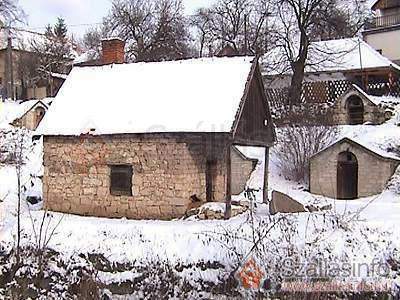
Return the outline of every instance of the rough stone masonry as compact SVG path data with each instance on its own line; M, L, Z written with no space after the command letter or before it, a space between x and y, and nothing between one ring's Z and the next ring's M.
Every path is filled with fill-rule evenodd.
M206 187L205 172L207 158L216 162L217 171L213 180L215 183L214 198L221 201L225 200L226 172L225 156L226 136L222 135L206 141L207 137L195 134L163 135L152 134L132 135L124 135L72 137L52 136L45 137L44 146L44 173L43 191L45 207L50 210L74 214L108 217L124 217L138 219L169 219L182 216L191 206L193 195L205 202ZM110 194L110 166L115 164L129 164L133 167L132 186L132 196L115 196Z

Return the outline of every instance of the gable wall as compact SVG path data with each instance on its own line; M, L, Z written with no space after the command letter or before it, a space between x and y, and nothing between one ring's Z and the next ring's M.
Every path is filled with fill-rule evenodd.
M220 136L211 142L198 135L183 135L177 136L149 135L136 136L131 134L121 137L105 136L84 138L74 137L44 137L44 168L43 191L45 207L50 210L85 215L112 217L125 217L139 219L148 219L155 218L168 219L182 216L191 205L190 197L195 194L200 200L205 200L206 193L205 170L207 157L217 162L217 168L215 198L221 201L225 201L226 167L224 154L225 138ZM133 196L114 196L110 194L110 173L109 164L129 164L133 166Z
M242 114L239 120L236 133L235 140L248 141L249 143L254 142L259 146L268 145L274 142L273 127L271 116L269 114L269 110L267 100L262 92L263 87L260 84L262 80L257 68L254 74L250 84L249 90L245 104L242 110ZM265 120L268 120L268 125L265 127Z
M31 130L35 130L37 128L38 124L38 112L36 109L40 107L41 108L43 108L46 113L47 111L47 109L41 105L36 105L35 107L31 109L24 115L20 121L21 122L21 126Z
M311 193L322 195L332 198L336 198L337 194L337 160L338 154L348 149L351 152L356 155L358 162L358 197L364 197L374 195L382 192L387 182L393 174L396 166L392 161L381 159L365 151L361 147L356 147L349 143L343 142L342 144L338 144L312 158L310 164L310 189Z

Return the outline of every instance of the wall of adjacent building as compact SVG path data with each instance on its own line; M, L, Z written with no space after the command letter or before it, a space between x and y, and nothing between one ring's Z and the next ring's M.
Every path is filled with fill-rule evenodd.
M400 24L397 29L390 30L378 29L374 31L369 31L368 33L364 33L364 38L366 42L370 45L376 50L382 50L382 55L395 62L400 63L400 47L396 45L400 45Z
M232 192L233 195L238 195L243 192L249 179L257 164L257 160L250 159L245 157L235 150L233 150L232 153Z

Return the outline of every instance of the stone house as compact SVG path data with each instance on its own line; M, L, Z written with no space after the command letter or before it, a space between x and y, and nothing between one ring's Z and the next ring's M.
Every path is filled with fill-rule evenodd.
M362 124L366 122L376 125L384 122L392 115L391 111L385 111L383 104L385 97L372 96L367 94L360 88L357 85L353 84L343 95L339 97L336 103L334 112L335 124L344 125L353 125Z
M196 203L211 201L226 201L229 215L230 199L233 192L233 165L236 153L232 148L236 145L265 147L267 157L269 147L275 142L275 134L257 60L247 57L232 57L183 60L168 62L124 64L106 64L102 66L74 67L37 131L44 139L44 164L43 195L45 208L55 211L85 215L111 217L125 217L139 219L169 219L181 216ZM113 61L110 53L105 63L120 62L118 54ZM263 186L267 189L267 167ZM114 43L115 47L123 47L123 43ZM119 54L121 50L110 51Z
M370 196L381 193L388 181L394 173L400 163L399 159L386 153L382 153L378 150L373 150L348 138L343 138L311 157L310 162L310 192L314 194L322 195L327 197L341 199L353 199Z

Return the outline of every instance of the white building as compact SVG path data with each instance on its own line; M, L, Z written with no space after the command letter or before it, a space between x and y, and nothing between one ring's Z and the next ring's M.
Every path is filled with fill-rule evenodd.
M400 63L400 0L378 0L372 5L372 9L375 13L375 16L370 23L366 24L364 33L363 31L364 40L376 50L386 57L395 62Z

